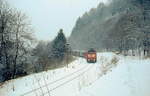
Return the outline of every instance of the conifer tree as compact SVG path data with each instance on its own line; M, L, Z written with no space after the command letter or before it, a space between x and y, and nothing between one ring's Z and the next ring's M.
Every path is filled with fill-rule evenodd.
M51 51L52 49L50 56L51 58L55 60L62 61L64 59L66 51L67 51L67 46L66 45L67 41L65 36L63 32L63 28L62 30L61 28L58 34L54 40L52 44L52 48Z

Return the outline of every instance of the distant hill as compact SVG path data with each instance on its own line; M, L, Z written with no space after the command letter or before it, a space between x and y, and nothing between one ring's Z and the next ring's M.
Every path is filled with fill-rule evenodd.
M106 49L111 50L123 50L123 48L127 50L130 49L138 48L143 46L143 43L146 37L145 36L148 38L149 35L145 35L150 31L150 22L147 22L148 20L150 21L150 0L114 0L108 5L104 5L106 4L101 3L95 8L92 9L88 12L87 12L77 19L76 24L73 29L69 41L73 49L83 50L91 48L95 48L98 50L102 50Z

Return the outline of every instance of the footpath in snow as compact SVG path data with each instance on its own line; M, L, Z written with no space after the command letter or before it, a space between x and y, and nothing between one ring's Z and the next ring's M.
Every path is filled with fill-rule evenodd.
M6 82L0 88L0 96L122 96L120 95L127 96L150 96L150 91L149 93L150 87L150 75L150 60L148 59L143 60L139 60L139 58L127 57L122 56L118 56L113 53L99 53L97 63L93 64L91 64L87 63L85 59L81 58L79 58L70 64L68 68L65 67L60 69L52 70L31 75Z

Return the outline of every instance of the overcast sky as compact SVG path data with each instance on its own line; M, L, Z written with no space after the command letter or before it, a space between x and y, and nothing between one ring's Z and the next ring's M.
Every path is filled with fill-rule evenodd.
M99 3L99 2L103 1L104 2L106 0L8 0L9 3L14 7L20 10L26 14L29 18L31 20L31 24L32 24L35 31L35 35L37 39L42 40L50 40L54 39L58 32L61 27L63 29L66 36L68 37L70 34L74 25L75 25L76 19L80 16L82 16L85 12L90 10L91 8L95 8Z

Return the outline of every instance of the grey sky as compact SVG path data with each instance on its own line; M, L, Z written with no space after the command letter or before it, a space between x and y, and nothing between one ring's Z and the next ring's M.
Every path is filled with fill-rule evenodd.
M60 28L63 28L66 36L69 36L74 25L75 25L76 19L87 11L88 11L92 8L97 6L101 1L107 1L105 0L8 0L11 5L24 12L29 17L34 28L36 37L40 40L53 40Z

